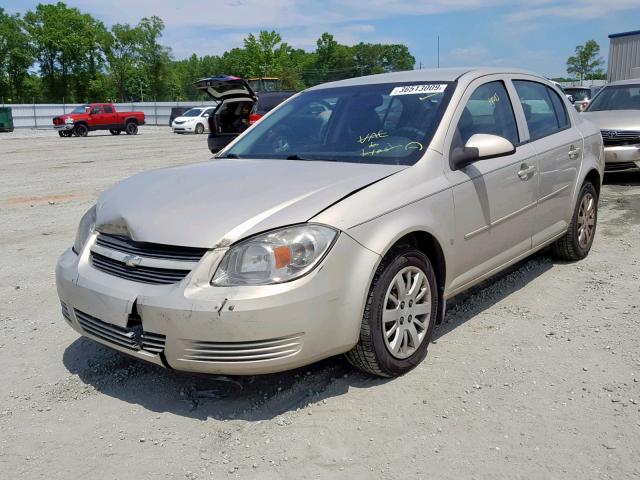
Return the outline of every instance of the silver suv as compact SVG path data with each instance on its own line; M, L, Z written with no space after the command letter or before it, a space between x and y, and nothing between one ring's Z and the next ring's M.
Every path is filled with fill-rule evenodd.
M595 234L598 198L604 166L602 140L597 128L580 117L556 87L542 77L524 71L487 69L445 69L401 72L352 79L313 87L291 98L248 129L210 162L141 173L107 190L81 220L74 245L62 255L55 270L64 319L79 333L127 354L173 369L224 374L258 374L295 368L343 352L356 367L378 376L399 376L417 365L425 356L434 325L442 320L448 299L549 244L560 259L579 260L587 256Z

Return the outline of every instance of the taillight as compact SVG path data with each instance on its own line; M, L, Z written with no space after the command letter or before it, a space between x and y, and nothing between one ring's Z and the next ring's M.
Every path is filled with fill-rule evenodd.
M262 116L261 114L255 113L251 113L249 116L249 124L252 125L258 121L259 121Z

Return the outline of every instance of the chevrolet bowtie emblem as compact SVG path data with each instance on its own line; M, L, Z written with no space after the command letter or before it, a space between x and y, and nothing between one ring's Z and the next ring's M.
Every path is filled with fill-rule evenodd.
M139 256L133 255L129 255L124 258L124 262L127 266L134 267L139 266L142 260L143 259Z

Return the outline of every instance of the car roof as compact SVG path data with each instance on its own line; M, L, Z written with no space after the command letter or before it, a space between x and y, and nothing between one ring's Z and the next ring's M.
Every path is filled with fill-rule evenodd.
M630 79L617 81L609 83L604 86L612 86L623 85L636 84L640 84L640 78L636 78L638 79Z
M419 82L442 81L448 82L457 80L463 77L471 79L487 75L498 74L523 74L535 76L541 79L546 80L545 78L533 72L521 69L511 68L471 67L460 68L422 69L371 75L326 83L312 87L309 90L328 88L353 86L380 83L388 83L409 82L414 81Z

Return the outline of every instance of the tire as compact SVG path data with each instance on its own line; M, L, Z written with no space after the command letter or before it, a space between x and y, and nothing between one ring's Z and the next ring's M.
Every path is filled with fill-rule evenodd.
M196 125L195 130L195 134L203 134L204 132L204 126L200 123Z
M138 132L138 126L136 122L134 121L128 121L125 127L125 131L127 135L136 135Z
M58 133L60 137L65 137L66 135L65 136L64 131L60 130L59 129Z
M82 137L87 137L88 133L88 128L85 124L79 124L74 127L73 133L75 136Z
M120 135L121 131L122 130L115 129L111 129L109 130L112 135Z
M597 222L597 216L598 194L592 182L586 181L581 188L574 211L571 222L565 235L552 244L552 251L554 256L562 260L573 261L581 260L587 256L592 245L596 230Z
M412 247L395 248L387 254L376 271L366 303L358 342L354 348L345 355L348 361L357 368L367 373L383 377L394 377L402 375L417 366L425 357L436 320L439 300L436 277L430 260L424 253ZM420 298L414 294L415 303L398 290L396 280L400 277L408 280L407 274L419 273L423 275L420 292L424 287L424 293ZM410 334L411 328L421 339L417 342L411 342L409 338L418 338ZM389 317L397 319L383 322L383 312L389 312ZM399 343L399 347L394 353L394 343L397 348ZM397 296L397 303L391 299ZM406 350L401 351L406 344Z

